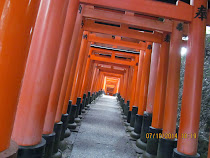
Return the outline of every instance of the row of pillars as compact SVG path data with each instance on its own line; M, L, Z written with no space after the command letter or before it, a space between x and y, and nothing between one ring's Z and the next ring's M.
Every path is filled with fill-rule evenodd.
M1 0L0 5L0 74L0 122L1 126L0 143L0 158L15 157L26 158L30 157L34 158L51 157L61 157L58 147L59 142L71 134L66 128L72 129L76 128L75 122L77 122L81 113L88 109L88 105L100 95L103 85L98 72L94 72L93 76L89 71L89 66L96 66L88 60L87 51L90 45L87 39L88 33L83 31L82 12L82 5L80 5L78 0L38 0L34 1L28 0L20 1L13 1Z
M152 157L165 158L179 158L200 157L197 152L200 114L201 100L202 86L205 40L205 21L198 18L194 18L191 23L189 29L188 51L186 59L186 64L182 102L181 115L179 129L176 129L179 87L180 77L181 54L180 53L181 47L183 22L173 21L173 29L171 34L164 33L164 40L161 44L153 43L147 42L147 50L144 52L140 52L137 79L134 72L132 75L123 77L129 81L122 85L125 90L129 82L132 88L127 92L120 90L120 94L118 94L118 99L122 108L127 129L130 133L131 139L136 140L136 145L139 149L138 153L143 153L142 158ZM202 5L205 7L207 6L207 1L194 1L193 4L196 8ZM194 12L195 16L197 11L195 8Z

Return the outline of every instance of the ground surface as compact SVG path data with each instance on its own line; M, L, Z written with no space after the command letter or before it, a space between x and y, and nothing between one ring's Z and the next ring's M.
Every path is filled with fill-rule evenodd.
M92 104L90 109L82 121L81 126L78 131L78 133L72 132L72 134L69 138L65 139L68 144L68 148L63 153L63 158L136 158L137 156L132 146L131 142L127 136L125 129L123 125L118 103L117 102L115 97L105 96L96 101L96 104Z

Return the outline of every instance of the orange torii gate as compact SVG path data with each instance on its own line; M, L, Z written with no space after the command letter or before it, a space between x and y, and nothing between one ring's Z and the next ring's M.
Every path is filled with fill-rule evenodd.
M115 79L107 77L105 77L106 79L107 80L103 82L107 82L105 84L106 89L105 87L105 93L108 93L106 92L111 93L108 91L108 87L112 86L113 90L114 91L110 94L112 95L118 93L118 91L119 87L118 89L119 83L119 79Z
M105 77L106 78L111 78L113 82L114 79L116 83L117 81L118 83L119 84L121 78L122 78L123 74L118 74L114 72L111 72L101 71L101 73L104 77L103 88L105 87L106 83ZM117 89L116 90L120 89L119 88L119 85L118 86L117 84Z
M90 53L85 55L85 51L87 47L87 43L94 42L94 40L90 41L89 42L89 38L90 38L88 33L85 33L83 40L84 41L86 45L83 46L83 43L82 45L83 51L81 48L80 51L84 53L83 58L81 55L81 59L77 65L78 69L76 69L76 74L73 85L71 98L73 104L76 104L76 100L78 96L81 97L84 91L84 87L86 87L87 83L86 79L88 70L89 70L90 62L92 60L106 61L107 59L107 58L103 56L99 56L95 54L92 54L93 50L102 50L99 48L93 48L91 47L89 52ZM129 56L128 53L118 52L117 54L118 56L115 55L115 51L111 51L111 57L109 61L109 62L116 63L120 64L129 65L135 66L138 61L139 60L135 57L138 55L134 54L130 54L132 60L128 61L127 60L117 59L116 57L120 56L125 57ZM80 69L78 66L84 62L87 62L86 67L87 68L80 66ZM106 39L107 42L109 40L112 41L112 39ZM85 78L82 83L83 76ZM123 43L127 43L129 42L125 42ZM122 41L118 42L121 43L121 42ZM81 87L78 86L82 85L81 86ZM81 83L83 84L80 84Z
M106 57L94 58L94 55L90 55L91 53L89 55L88 61L89 60L90 63L90 60L98 61L102 62L102 61L106 63L111 63L112 66L114 62L115 63L114 65L116 65L117 62L118 64L119 65L119 64L122 65L120 64L127 65L134 65L133 62L126 61L126 62L122 60L122 59L118 61L119 60L114 61L110 60L107 61L106 59L105 61ZM114 55L116 55L116 54L121 56L124 57L132 57L134 61L135 60L136 60L135 58L139 55L133 54L123 53L121 52L113 51L111 52L115 54L112 54L113 57L111 57L113 60ZM90 52L95 50L104 51L106 52L108 50L104 50L99 48L90 48ZM81 94L85 93L84 92L85 86L86 86L88 81L84 80L86 84L84 84L82 89ZM115 72L120 73L124 73L123 71L119 70L115 70ZM86 67L85 78L86 78L88 70L87 65ZM99 69L104 69L104 70L107 68L102 68L102 67ZM114 71L112 69L108 71ZM118 65L118 68L120 67ZM107 71L109 70L105 70Z

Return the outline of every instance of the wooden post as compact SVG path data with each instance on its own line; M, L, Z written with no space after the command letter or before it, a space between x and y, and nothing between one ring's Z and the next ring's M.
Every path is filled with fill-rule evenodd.
M59 52L58 58L55 70L52 85L50 95L48 103L47 113L46 114L44 126L43 130L43 134L51 134L53 131L54 124L55 120L55 117L58 105L59 97L63 80L67 59L69 53L69 49L75 24L77 13L79 6L79 1L77 0L73 1L70 1L68 6L67 15L65 21L64 29L63 31L61 43L60 47ZM59 111L61 109L63 108L59 107Z
M178 106L178 97L179 87L180 75L181 55L180 50L181 50L183 23L174 20L173 24L173 28L171 36L170 50L169 55L169 62L168 71L167 84L166 91L165 104L164 117L163 126L163 130L162 134L164 135L168 135L168 137L166 138L160 139L159 144L158 153L158 157L165 157L169 154L172 155L173 153L173 148L175 145L176 141L174 141L175 137L177 136L176 133L177 110Z
M32 27L34 27L37 14L40 3L40 0L30 2L30 0L20 1L11 1L1 0L0 5L0 25L1 23L0 32L0 41L1 45L0 54L0 75L1 73L0 82L0 122L1 126L0 143L0 157L11 156L16 153L17 149L16 145L12 142L10 143L11 136L15 118L19 95L20 90L25 67L30 45L33 32L34 31L30 32Z
M27 153L31 151L31 155L33 158L33 154L39 154L38 156L42 157L44 148L45 142L42 138L42 134L49 96L51 87L58 54L60 44L65 20L67 9L68 4L69 0L53 1L47 0L42 2L40 8L35 27L30 49L21 92L13 131L12 139L14 140L21 146L19 154L26 157ZM32 150L38 150L37 153ZM39 147L36 147L39 143Z
M148 90L149 77L150 69L151 58L152 48L152 44L151 42L147 42L146 52L144 60L143 71L142 70L143 75L141 81L140 94L139 98L140 100L139 104L138 113L139 115L143 115L144 111L146 110L146 106Z
M84 59L85 59L86 51L88 43L88 38L89 34L86 30L85 32L84 30L83 37L80 50L79 56L76 69L74 80L73 84L71 97L73 106L75 103L76 105L76 100L78 96L77 97L78 93L78 90L79 84L78 84L82 78L80 77L82 76L80 76L82 72Z
M169 49L170 39L170 35L164 33L164 39L161 45L160 55L159 62L158 70L157 81L155 90L155 94L153 110L152 117L152 126L149 127L149 129L148 133L155 134L155 136L148 139L147 141L146 152L143 154L146 155L157 155L158 142L159 138L157 135L159 135L159 133L162 133L163 122L164 112L165 101L166 89L167 74L168 68L168 63Z
M190 24L189 31L188 50L186 58L185 74L183 91L181 115L180 120L179 133L177 149L174 153L174 157L178 157L175 155L183 155L183 154L196 157L197 155L198 136L199 126L200 115L201 101L202 87L203 73L203 69L205 49L205 41L207 10L207 0L191 0L191 3L194 7L193 15L194 17Z

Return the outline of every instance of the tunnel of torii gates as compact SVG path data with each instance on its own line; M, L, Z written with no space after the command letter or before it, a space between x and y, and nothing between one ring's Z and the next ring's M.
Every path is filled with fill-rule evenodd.
M81 114L90 107L91 102L96 100L103 93L116 95L125 115L127 128L131 131L131 135L136 141L136 146L145 153L141 157L178 158L196 158L200 156L197 152L202 87L206 25L210 25L210 18L206 0L191 0L190 4L180 1L174 4L148 0L38 0L12 1L0 0L0 114L0 158L13 158L36 158L62 156L58 146L66 137L70 136L70 131L66 128L75 129L81 118ZM186 65L179 130L176 130L176 126L181 57L180 52L181 47L187 47ZM187 35L189 39L186 42L181 39ZM152 137L147 138L148 134Z

